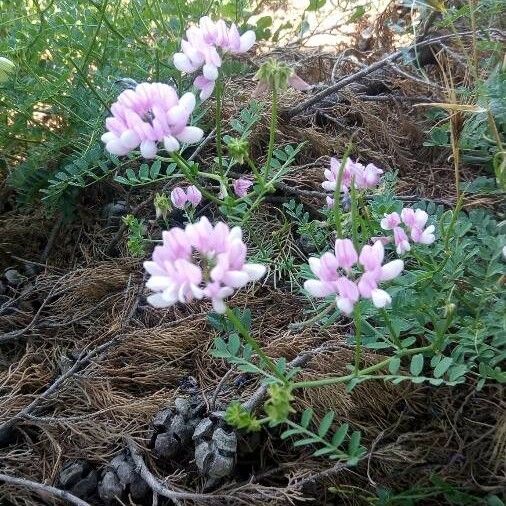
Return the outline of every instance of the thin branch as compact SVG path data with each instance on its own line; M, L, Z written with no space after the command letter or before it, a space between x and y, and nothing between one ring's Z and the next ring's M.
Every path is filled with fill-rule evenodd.
M126 442L132 459L135 465L135 470L153 491L159 495L170 499L176 502L179 500L189 500L194 501L198 504L204 501L222 500L227 499L227 500L234 499L233 496L224 495L202 494L187 492L182 492L170 489L151 473L144 462L143 458L134 442L131 438L126 438Z
M45 263L53 246L59 231L63 223L63 216L64 215L60 214L57 219L53 226L48 239L47 243L40 257L40 263Z
M22 329L5 333L0 336L0 344L4 344L18 338L30 330L35 324L43 310L52 297L54 291L56 287L53 286L48 295L44 300L40 306L38 310L28 325Z
M8 484L17 486L31 490L38 493L43 496L48 495L58 498L76 506L91 506L89 503L64 490L59 489L55 487L23 478L19 478L5 474L0 473L0 480Z
M465 36L471 34L471 32L462 32L457 34L449 34L427 40L414 44L408 48L404 48L391 54L376 62L361 69L355 73L340 80L307 100L292 108L284 112L283 116L288 119L292 118L323 99L341 89L390 63L399 59L409 51L415 48L419 48L429 46L445 40L451 39L456 36Z

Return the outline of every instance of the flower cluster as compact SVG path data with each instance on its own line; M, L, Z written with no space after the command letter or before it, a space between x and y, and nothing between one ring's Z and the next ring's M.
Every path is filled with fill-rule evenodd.
M120 155L125 155L140 146L141 155L146 158L155 158L158 148L158 143L162 142L167 151L172 152L179 149L181 143L195 143L201 140L203 132L200 128L187 125L196 103L195 96L191 93L186 93L179 98L174 88L166 84L160 83L140 83L133 89L128 89L122 92L115 103L110 108L112 115L106 119L106 127L108 131L102 135L102 141L106 144L106 148L111 154Z
M396 212L385 215L380 223L382 230L392 230L396 250L399 255L411 250L409 238L401 224L404 224L410 235L412 241L416 243L427 244L432 244L435 240L434 232L435 228L433 224L425 228L428 218L428 214L424 211L420 209L414 210L410 208L403 208L400 214Z
M183 72L192 73L202 68L202 74L194 80L194 84L200 91L200 99L205 100L212 94L222 62L219 50L223 53L229 52L234 54L247 52L252 47L256 40L255 33L249 29L241 36L235 24L228 26L222 19L215 22L206 16L200 19L198 26L193 26L187 29L186 34L187 40L183 39L181 45L182 52L174 54L173 61L176 68Z
M172 306L178 302L187 303L194 299L210 298L212 302L214 310L220 314L226 311L224 299L232 295L235 289L245 286L248 282L260 279L266 272L265 266L246 262L247 247L243 241L240 227L229 228L225 223L219 222L214 226L203 216L197 223L187 225L184 230L176 227L163 233L163 245L155 247L152 261L145 262L144 266L150 276L146 286L156 292L148 297L148 303L159 308Z
M323 254L320 258L309 258L309 264L312 271L318 279L307 280L304 284L305 290L314 297L325 297L336 294L336 305L344 314L351 314L355 305L360 298L371 299L374 305L380 309L391 303L391 297L387 292L379 288L379 283L395 279L402 271L405 265L401 259L394 260L383 265L384 255L384 248L381 242L377 241L372 245L364 245L359 255L350 239L337 239L335 245L335 253L328 252ZM362 275L356 279L351 279L353 274L352 268L357 265L362 266Z
M348 158L345 163L342 174L340 192L348 193L352 185L357 189L366 189L373 188L378 185L383 170L370 163L365 166L361 163L355 162ZM335 158L331 158L330 169L326 169L324 173L326 180L321 184L325 190L334 192L336 188L342 161ZM327 204L330 204L327 198Z
M171 195L171 199L172 203L176 208L180 209L184 209L185 205L189 203L194 206L198 206L202 199L202 194L196 186L192 185L186 188L186 190L180 187L176 187L172 190Z

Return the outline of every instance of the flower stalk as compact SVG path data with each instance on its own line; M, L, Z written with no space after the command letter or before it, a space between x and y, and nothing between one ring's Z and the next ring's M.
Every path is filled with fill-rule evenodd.
M273 361L265 353L255 338L250 333L248 330L230 307L227 307L225 314L227 318L234 326L237 331L259 356L273 374L284 383L286 383L286 379L279 373Z
M267 159L265 169L265 175L269 174L273 153L276 135L277 124L278 114L278 95L276 86L272 86L272 103L270 123L269 141L268 148Z

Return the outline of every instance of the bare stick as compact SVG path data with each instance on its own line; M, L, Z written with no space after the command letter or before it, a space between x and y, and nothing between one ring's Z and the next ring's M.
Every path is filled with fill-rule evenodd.
M19 478L5 474L0 473L0 480L8 484L14 485L31 490L38 493L42 496L49 495L60 499L77 506L91 506L89 503L64 490L59 489L55 487L23 478Z
M46 261L53 246L56 238L61 227L63 222L63 216L64 215L60 214L53 226L49 236L48 241L40 257L40 262L43 263Z
M468 35L472 32L464 32L457 34L450 34L430 39L414 44L407 48L397 51L374 63L361 69L355 73L338 81L333 85L328 87L307 100L292 108L283 113L283 116L288 119L292 118L323 99L328 96L336 92L352 83L392 62L401 58L406 52L415 48L419 48L432 45L456 36L463 36Z
M187 492L182 492L170 489L151 473L144 462L143 458L134 442L131 438L126 438L126 441L130 454L135 465L135 470L155 493L159 495L170 499L176 502L179 500L191 500L199 504L203 501L221 500L228 499L226 500L234 499L233 496L224 495L202 494Z

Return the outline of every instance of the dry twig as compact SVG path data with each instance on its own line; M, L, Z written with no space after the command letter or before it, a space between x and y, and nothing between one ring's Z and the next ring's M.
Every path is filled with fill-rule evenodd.
M76 506L91 506L89 503L64 490L45 484L40 483L23 478L19 478L5 474L0 473L0 481L13 485L28 489L37 493L44 497L51 496L60 499Z

